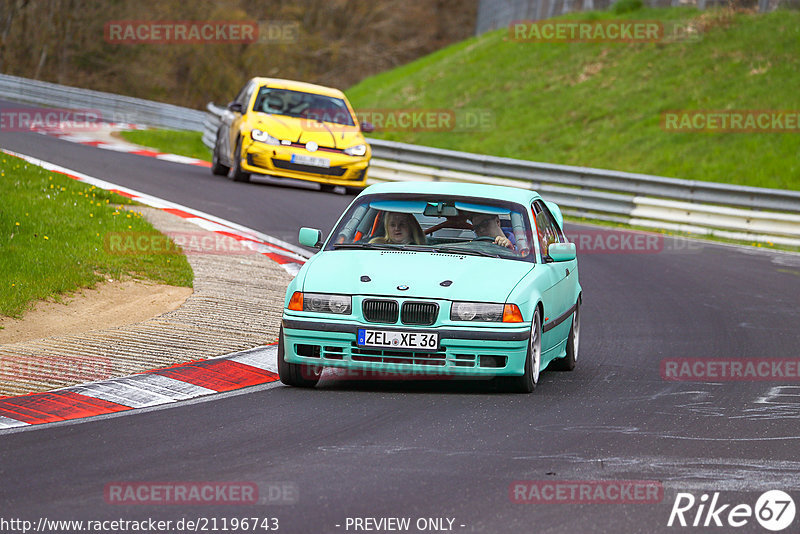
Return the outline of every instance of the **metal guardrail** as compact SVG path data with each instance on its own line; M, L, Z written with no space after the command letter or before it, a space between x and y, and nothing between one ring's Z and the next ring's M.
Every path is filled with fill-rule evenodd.
M716 235L736 239L763 241L800 246L800 192L695 181L582 167L550 164L462 152L368 138L374 151L369 173L370 180L443 180L501 184L537 190L560 205L566 215ZM208 103L208 113L163 103L0 74L0 98L58 108L100 110L104 120L202 132L204 145L212 149L223 108Z
M714 235L727 238L800 246L800 192L687 180L574 166L558 165L448 150L368 138L374 152L368 175L371 181L442 180L497 184L533 189L560 205L565 215L617 222L664 229ZM209 114L204 124L203 142L213 150L220 115L225 110L209 103Z
M15 101L62 109L78 109L99 111L102 119L107 122L131 123L172 129L202 131L204 119L206 115L203 111L142 99L55 84L8 75L0 74L0 97Z
M373 157L431 167L498 177L511 178L541 184L555 184L577 187L583 190L596 190L615 191L636 195L652 196L692 202L701 202L763 210L787 211L800 214L800 192L697 181L582 167L551 164L461 152L388 141L369 139L373 149Z

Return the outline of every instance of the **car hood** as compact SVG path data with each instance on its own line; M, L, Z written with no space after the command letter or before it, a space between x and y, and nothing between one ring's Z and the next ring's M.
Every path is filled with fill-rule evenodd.
M504 302L520 279L533 268L534 264L521 261L497 259L493 258L407 251L383 251L333 250L318 254L308 261L302 291L347 294L359 294L441 299L471 300L489 302ZM370 282L361 281L362 276L369 276ZM442 286L441 282L452 281L449 286ZM408 286L408 290L399 290L397 286Z
M363 136L357 127L325 122L318 122L307 119L255 112L250 122L251 128L256 128L267 132L272 136L280 140L288 140L305 144L310 141L316 142L319 146L343 149L365 142Z

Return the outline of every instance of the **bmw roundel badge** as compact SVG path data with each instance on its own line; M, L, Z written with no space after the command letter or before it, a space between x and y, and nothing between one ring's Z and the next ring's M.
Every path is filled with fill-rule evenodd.
M408 290L409 288L409 286L405 285L398 285L397 288L398 290L403 291Z

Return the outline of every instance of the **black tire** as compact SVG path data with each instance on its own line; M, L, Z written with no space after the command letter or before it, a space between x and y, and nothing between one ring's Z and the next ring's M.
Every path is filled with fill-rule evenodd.
M234 155L233 167L231 173L231 177L233 181L238 182L250 182L250 173L244 172L241 167L241 155L242 143L241 138L238 138Z
M569 335L566 348L566 357L555 359L548 368L552 368L555 371L566 372L573 371L577 362L580 337L580 297L576 303L575 310Z
M524 372L521 376L500 377L502 389L509 392L516 393L532 393L537 385L539 376L539 370L541 363L541 338L542 330L540 313L537 307L532 320L531 334L529 340Z
M335 189L337 186L329 184L320 184L320 189L322 192L331 193L335 192Z
M279 333L278 353L277 356L279 377L282 383L290 386L311 388L317 384L321 375L322 370L321 366L312 366L290 363L285 361L285 354L283 328L281 327Z
M220 138L218 133L216 140L214 148L212 152L212 162L211 171L213 175L227 176L231 168L221 163L219 155L220 143Z

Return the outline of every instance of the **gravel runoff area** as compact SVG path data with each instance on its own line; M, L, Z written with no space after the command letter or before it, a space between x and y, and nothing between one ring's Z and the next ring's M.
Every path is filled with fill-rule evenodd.
M204 237L220 251L235 249L235 253L195 251L183 246L194 273L194 291L180 308L145 321L116 328L0 345L0 396L20 395L126 375L185 362L205 359L276 342L278 334L285 290L292 277L278 264L261 254L240 252L242 248L234 239L203 230L179 217L157 209L143 208L141 212L159 230L166 233L185 233L195 238Z

